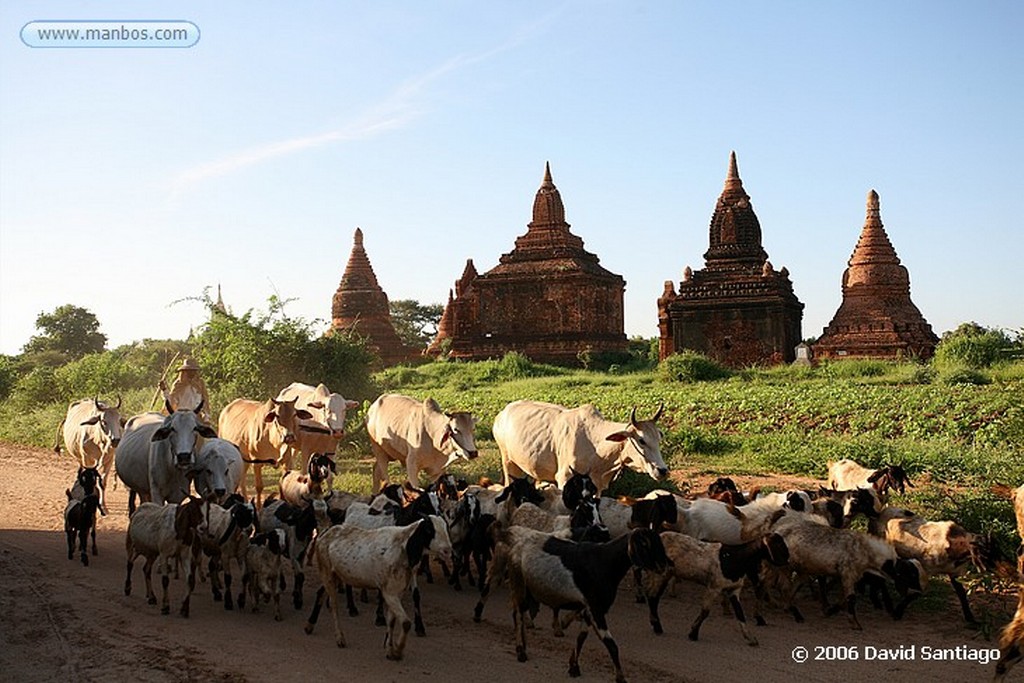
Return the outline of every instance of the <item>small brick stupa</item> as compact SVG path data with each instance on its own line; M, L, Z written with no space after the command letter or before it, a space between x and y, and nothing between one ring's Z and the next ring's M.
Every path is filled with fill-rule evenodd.
M514 249L500 257L499 265L481 275L469 259L444 311L437 336L428 349L429 354L476 360L500 357L510 351L517 351L538 362L578 365L580 353L626 352L627 342L624 332L624 279L600 266L598 257L584 249L583 240L570 232L560 194L552 180L550 167L546 166L544 177L534 201L533 216L526 233L516 239Z
M834 317L812 349L815 359L847 357L892 358L901 357L931 358L939 339L911 300L909 272L901 263L884 229L880 218L879 195L873 190L868 193L865 224L842 279L842 302Z
M385 366L397 364L411 359L416 353L405 346L397 334L391 320L388 297L379 285L363 245L363 233L358 227L354 234L354 244L338 289L332 299L332 331L352 332L369 340L369 345L378 355Z
M762 245L761 228L738 173L735 152L730 155L728 174L710 223L708 251L704 254L705 269L693 271L687 266L677 294L672 281L666 281L663 293L658 301L661 359L684 350L696 351L728 366L740 368L758 364L789 362L795 360L795 348L801 341L802 303L796 298L787 268L774 270Z

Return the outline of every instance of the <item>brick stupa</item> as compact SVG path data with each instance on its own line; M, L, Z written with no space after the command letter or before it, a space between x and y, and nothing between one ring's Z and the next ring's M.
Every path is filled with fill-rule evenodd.
M437 335L427 353L474 360L500 357L510 351L518 351L536 361L563 364L579 364L579 353L625 352L627 344L624 328L623 296L626 281L601 266L596 255L585 250L582 238L570 232L560 194L553 182L548 164L533 206L533 220L528 224L527 232L516 239L514 250L501 256L497 266L481 275L469 259L444 311Z
M934 353L938 338L911 299L909 273L901 263L883 227L878 194L873 189L867 196L867 213L864 227L842 278L842 302L834 317L812 349L816 359L847 357L891 358L902 357L930 358Z
M338 289L333 297L331 330L355 334L368 339L369 345L378 355L385 367L412 359L417 353L404 345L395 330L391 320L388 297L379 285L363 245L363 233L358 227L354 234L354 244Z
M708 251L704 254L705 269L693 271L687 266L677 294L672 281L667 281L658 303L661 358L686 350L696 351L728 366L741 368L753 365L792 362L795 358L795 348L801 341L802 303L796 298L787 268L774 270L762 245L761 228L738 173L736 154L732 152L726 181L711 219Z

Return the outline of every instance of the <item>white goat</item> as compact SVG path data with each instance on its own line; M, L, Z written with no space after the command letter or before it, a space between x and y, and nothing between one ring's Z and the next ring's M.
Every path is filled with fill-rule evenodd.
M140 554L146 558L143 570L145 579L147 601L151 604L156 604L151 575L153 563L159 559L163 593L161 607L161 614L170 614L168 590L172 560L183 560L187 577L188 590L180 608L180 615L188 618L191 593L195 586L195 578L199 549L197 538L197 529L203 519L202 502L195 498L188 498L180 504L169 504L161 505L148 502L142 503L130 518L126 540L127 568L124 592L126 596L131 594L131 578L134 562Z
M439 516L432 515L408 526L362 529L346 523L329 529L316 540L313 551L313 559L323 586L318 590L315 604L305 628L307 635L313 632L325 595L334 620L336 640L338 647L345 647L346 643L339 621L338 582L354 587L379 590L387 609L386 658L394 660L402 659L406 639L412 623L402 605L402 597L409 589L423 554L429 550L447 561L451 560L451 546L445 522Z
M799 512L809 512L811 508L810 498L804 491L794 491L766 494L743 506L738 507L710 498L695 499L686 509L680 509L679 527L681 531L697 539L733 545L739 545L764 535L776 514L781 510L787 509Z
M836 462L828 461L828 487L837 490L851 490L859 488L874 489L882 502L887 502L889 488L895 488L903 495L906 486L914 486L902 466L898 465L887 465L878 469L870 469L862 466L850 459L842 459Z

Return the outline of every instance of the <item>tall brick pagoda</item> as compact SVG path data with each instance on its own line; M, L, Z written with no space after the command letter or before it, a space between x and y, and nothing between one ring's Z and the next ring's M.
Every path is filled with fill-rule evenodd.
M624 328L623 295L626 281L601 266L596 255L585 250L582 239L570 231L561 197L547 164L542 183L535 197L532 219L525 234L517 237L513 251L500 256L498 266L480 275L470 259L449 298L435 339L427 351L432 354L448 353L449 357L475 360L500 357L509 351L518 351L539 362L577 364L580 352L625 352L627 344Z
M338 289L332 299L332 331L353 332L369 339L369 344L377 353L385 366L392 365L408 360L416 355L415 351L405 347L394 328L390 316L388 296L379 285L363 245L363 232L357 227L354 234L354 244Z
M930 358L934 353L938 338L911 299L909 273L901 263L880 220L879 195L872 189L868 194L865 224L842 279L842 302L834 317L812 348L815 358L863 357L882 358L909 357Z
M745 367L756 364L790 362L795 359L795 348L801 341L802 303L796 298L787 268L774 270L762 245L761 228L738 173L736 154L732 152L726 182L711 219L708 251L704 254L705 269L693 271L687 266L677 294L672 281L667 281L658 303L661 359L684 350L694 350L731 367Z

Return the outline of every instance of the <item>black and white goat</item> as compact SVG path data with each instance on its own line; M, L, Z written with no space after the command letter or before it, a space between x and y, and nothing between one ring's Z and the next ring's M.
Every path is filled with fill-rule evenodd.
M208 501L204 502L204 518L198 529L198 536L202 550L209 557L210 581L214 601L223 600L225 610L231 610L235 607L232 595L232 562L237 565L241 574L245 572L245 559L249 540L255 520L255 509L254 502L247 502L238 494L232 494L225 502L225 506ZM245 591L238 595L239 608L243 608L245 603ZM224 574L222 587L220 572Z
M322 498L332 491L333 483L333 478L336 471L336 465L333 459L327 454L314 453L310 458L305 471L290 470L284 473L279 482L280 497L287 502L296 506L308 505L309 501L314 498Z
M126 542L127 567L124 591L126 596L131 595L131 578L134 562L140 555L146 558L143 570L146 586L147 601L151 604L156 604L151 575L154 562L160 561L162 591L161 613L167 615L170 610L168 591L172 561L180 559L184 564L187 577L187 593L181 604L180 613L182 617L189 617L190 597L195 585L195 576L199 558L198 528L204 518L201 500L191 497L181 503L160 505L149 502L142 503L130 517Z
M321 533L334 524L340 523L345 514L330 509L331 495L326 499L314 499L306 506L294 506L272 496L265 500L258 518L258 527L263 533L278 529L286 533L286 552L293 576L293 605L296 610L303 608L303 591L305 576L303 568L308 546L316 533Z
M313 551L313 559L322 583L305 629L307 635L312 633L325 597L334 620L336 640L338 647L345 647L346 643L340 624L337 588L339 583L354 587L379 590L387 609L386 658L394 660L402 659L406 639L412 623L402 605L402 597L409 589L423 554L428 551L450 561L451 547L445 522L439 516L431 515L405 527L391 526L374 529L364 529L348 524L331 527L316 539Z
M605 645L615 669L617 683L625 681L619 658L618 647L608 628L607 615L615 599L620 582L632 566L655 572L664 572L669 564L663 544L656 533L648 529L638 529L623 537L604 543L577 543L522 527L513 526L499 532L499 543L508 546L507 552L497 554L506 561L513 608L517 657L519 661L527 661L525 634L526 613L540 604L576 611L582 623L569 662L569 676L580 676L579 655L588 634L588 628L592 628Z

